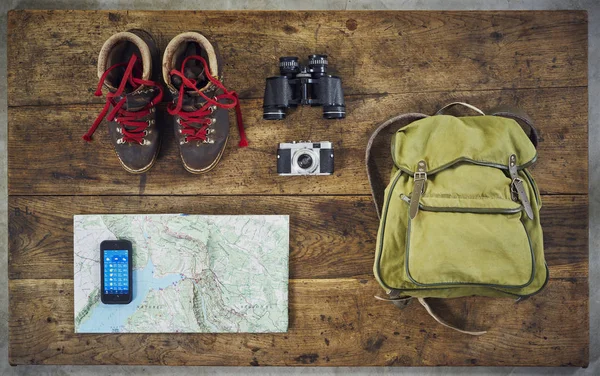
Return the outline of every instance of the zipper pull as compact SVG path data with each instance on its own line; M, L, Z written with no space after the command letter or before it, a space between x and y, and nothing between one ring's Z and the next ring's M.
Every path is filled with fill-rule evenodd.
M413 190L411 195L409 211L410 218L413 219L415 218L418 212L420 199L425 190L425 184L427 179L426 166L426 161L422 160L418 162L417 169L414 174L414 183Z
M511 192L513 200L515 201L519 200L523 206L527 215L528 219L534 219L534 214L530 202L528 198L524 187L523 180L519 177L518 173L517 164L517 159L515 154L512 154L509 158L509 172L512 179L511 186Z

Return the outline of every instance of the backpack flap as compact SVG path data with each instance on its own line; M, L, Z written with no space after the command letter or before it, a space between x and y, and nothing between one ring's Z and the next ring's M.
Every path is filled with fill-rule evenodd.
M469 162L475 164L495 166L508 170L508 157L513 154L517 156L519 169L527 166L534 162L537 154L534 146L519 124L514 120L496 116L455 117L447 115L439 115L416 121L399 130L395 135L392 141L392 156L396 167L409 174L413 175L417 165L422 160L426 161L428 174L432 174L460 162Z

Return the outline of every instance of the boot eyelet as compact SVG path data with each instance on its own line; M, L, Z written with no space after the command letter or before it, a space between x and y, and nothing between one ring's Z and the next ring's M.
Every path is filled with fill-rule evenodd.
M215 123L216 119L214 118L209 118L210 122L209 125L213 125Z
M122 134L122 130L121 127L116 127L116 132L120 133L121 134Z
M155 124L155 121L153 120L148 120L147 122L149 126Z
M177 124L181 125L181 123L180 118L177 118L176 121Z
M210 112L211 113L215 112L217 107L215 105L211 105L209 108Z
M179 130L178 128L178 131L181 135L183 130L182 131L181 127Z
M155 107L151 107L149 110L150 113L154 113L155 111Z
M151 132L147 130L143 130L145 131L143 132L144 136L148 136L150 133Z
M117 138L117 144L124 144L124 142L123 138L119 138L118 140Z
M210 138L207 137L203 142L203 143L210 144L214 144L214 140Z
M151 142L145 139L143 139L142 143L140 144L144 146L152 144L151 143Z
M180 141L180 145L187 144L188 142L187 138L184 139Z

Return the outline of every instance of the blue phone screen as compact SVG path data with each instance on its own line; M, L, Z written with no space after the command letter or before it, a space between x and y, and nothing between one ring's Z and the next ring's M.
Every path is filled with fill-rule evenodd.
M105 250L103 255L104 259L104 268L103 272L104 286L104 294L129 294L129 275L128 260L129 256L127 250Z

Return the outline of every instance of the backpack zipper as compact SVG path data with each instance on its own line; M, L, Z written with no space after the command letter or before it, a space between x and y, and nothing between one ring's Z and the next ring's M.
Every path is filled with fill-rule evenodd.
M432 212L445 212L458 213L491 214L513 214L521 212L524 208L521 206L517 208L475 208L453 207L437 207L427 206L420 203L419 206L420 210ZM410 205L412 199L401 193L400 195L400 199Z

